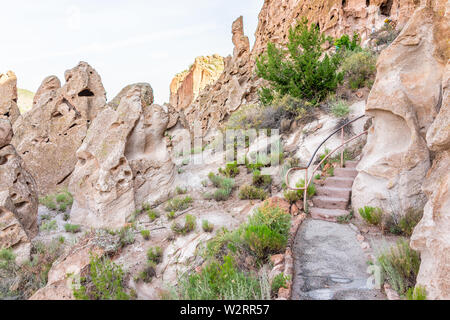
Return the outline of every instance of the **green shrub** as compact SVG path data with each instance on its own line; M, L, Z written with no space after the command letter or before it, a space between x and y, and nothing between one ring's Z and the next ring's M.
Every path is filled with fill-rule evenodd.
M313 23L309 28L307 19L303 18L296 27L289 30L288 43L286 47L278 48L274 43L268 42L266 53L257 58L256 65L256 71L258 76L266 80L270 83L270 88L262 88L260 92L260 99L265 104L272 102L276 94L283 96L288 94L294 97L309 101L312 105L316 105L326 97L329 92L334 92L338 84L342 79L342 74L337 72L339 61L338 55L335 55L330 58L327 53L323 53L322 45L327 39L320 31L318 27Z
M236 160L235 162L227 163L225 168L224 169L220 168L218 169L219 173L227 177L228 178L233 178L238 175L240 171L238 167Z
M75 286L73 290L74 297L78 300L128 300L130 296L125 292L124 283L124 273L120 265L117 265L107 258L101 258L91 255L89 268L89 274L81 279L81 284L78 290Z
M359 46L360 40L359 35L355 32L353 36L351 41L349 35L345 34L343 35L339 38L335 39L334 44L338 49L339 50L347 50L354 51L361 50L360 44Z
M40 226L40 230L43 231L49 231L56 230L57 228L57 224L56 220L52 220L50 221L45 223Z
M58 210L62 212L66 211L68 207L71 207L73 203L73 197L70 192L66 191L68 190L63 190L58 193L54 194L50 194L40 198L39 199L40 204L41 204L52 210Z
M120 246L123 247L127 245L129 245L135 242L135 236L133 230L130 226L128 226L120 229L118 233L119 237Z
M163 251L161 247L151 247L153 248L149 248L147 252L147 257L148 261L158 264L162 261Z
M411 249L407 241L405 240L399 240L396 246L392 247L387 251L378 256L377 261L392 288L402 295L406 294L407 290L415 286L416 280L420 265L420 258L419 253Z
M385 23L382 28L371 35L371 38L375 39L377 45L384 45L384 44L388 45L394 41L397 37L399 35L400 31L394 29L389 23Z
M282 273L280 273L273 278L271 285L271 292L273 296L276 296L277 295L280 288L287 288L287 283L289 280L289 276L284 276L284 274Z
M284 192L284 196L285 200L292 204L302 199L302 198L298 191L292 190L288 190Z
M364 50L355 52L348 51L344 57L342 64L342 70L348 83L350 88L355 90L366 86L369 87L371 79L375 76L376 70L376 58L373 53L367 50Z
M340 118L346 117L349 114L350 110L348 104L343 100L338 100L336 101L332 101L331 104L331 112L335 117Z
M141 234L142 236L145 240L149 240L150 238L150 231L148 230L141 230Z
M404 235L411 237L412 234L415 227L420 221L422 218L423 214L423 210L419 210L409 209L404 216L399 219L398 226Z
M232 189L223 189L222 188L215 190L215 191L212 196L216 201L224 201L228 200L231 194Z
M249 247L251 251L255 254L257 258L262 259L269 254L272 253L281 251L285 246L285 239L282 235L272 230L266 225L248 225L244 230L243 237L245 242Z
M64 213L63 218L64 221L68 221L70 218L70 214L68 213Z
M204 220L202 222L202 228L204 231L209 233L213 231L214 227L214 225L209 222L210 221Z
M73 233L77 233L81 231L81 227L79 225L75 225L67 223L67 224L64 225L65 231L68 232Z
M169 220L173 220L175 217L175 211L170 211L172 212L167 213L167 215L166 215Z
M58 242L62 244L65 243L65 239L64 236L58 236L57 238Z
M147 266L140 272L136 280L145 282L146 283L150 283L152 280L155 275L156 277L156 272L154 263L149 262Z
M168 201L167 206L166 204L165 210L169 212L172 211L176 211L174 212L185 210L185 209L189 208L193 201L192 197L188 196L187 196L183 198L174 198Z
M363 207L365 208L359 208L359 211L358 209L360 215L364 220L370 224L375 225L379 225L382 220L383 214L382 210L379 208L372 207L368 206Z
M265 200L268 196L268 194L262 189L252 186L248 185L244 185L240 188L239 193L239 197L241 200L248 199L256 199Z
M265 293L261 281L257 275L243 272L238 270L234 264L233 258L229 256L224 256L223 263L213 262L205 266L199 274L195 273L181 277L178 282L179 285L177 294L172 298L187 300L253 300L270 299L270 294Z
M426 300L426 289L420 286L416 286L415 288L409 288L407 292L406 296L408 300Z
M253 170L252 183L253 185L257 187L267 188L268 187L272 184L272 177L269 175L262 175L261 172L262 171L256 170L254 172Z
M176 188L176 194L179 195L186 194L187 192L187 188L182 188L178 186Z
M39 199L39 203L43 205L49 209L54 210L58 209L57 208L57 205L54 200L54 197L51 195L46 195L48 196L40 197Z
M148 209L147 212L147 214L151 222L155 221L160 215L157 211L152 209Z
M195 230L196 224L196 219L194 216L187 214L185 217L185 221L184 226L183 226L178 223L174 222L171 227L172 231L176 232L174 233L182 234L184 235L189 233L194 230Z
M307 190L307 194L309 198L313 197L314 196L316 192L316 188L314 183L312 181L308 186ZM305 181L306 180L302 179L296 184L296 188L304 188L305 186ZM304 192L305 191L300 190L296 192L298 192L303 198Z
M16 256L12 251L10 248L2 248L4 249L0 249L0 269L3 268L4 268L9 264L15 261Z

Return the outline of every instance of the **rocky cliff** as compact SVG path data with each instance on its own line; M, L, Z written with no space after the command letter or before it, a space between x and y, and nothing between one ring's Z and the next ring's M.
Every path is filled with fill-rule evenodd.
M209 56L203 56L197 57L189 69L177 74L173 79L170 85L170 104L177 110L183 110L193 102L197 98L199 93L207 86L215 82L224 70L224 58L216 54Z
M9 119L12 124L15 122L20 115L20 112L17 103L18 98L17 91L17 80L16 76L13 71L9 71L5 74L0 74L0 115Z

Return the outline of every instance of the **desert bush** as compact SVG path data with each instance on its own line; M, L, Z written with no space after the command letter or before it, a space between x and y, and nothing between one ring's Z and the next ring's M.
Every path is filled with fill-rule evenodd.
M78 225L70 224L68 223L64 225L65 231L68 232L73 233L77 233L81 231L81 227Z
M358 210L361 217L368 223L374 225L379 225L381 222L383 217L383 213L381 209L379 208L372 207L368 206L363 207L365 208L359 208Z
M135 236L132 227L128 226L121 228L118 233L119 239L120 247L124 247L127 245L129 245L135 242Z
M121 266L116 264L106 257L101 258L93 255L91 255L89 267L89 272L87 276L80 279L81 281L79 288L74 287L73 290L74 297L78 300L128 300L130 296L126 293L125 288L124 273Z
M52 231L57 229L57 224L56 220L52 220L40 225L40 230L43 231Z
M286 190L284 193L284 197L286 201L287 201L291 204L292 204L302 199L302 198L298 191L292 190Z
M316 188L314 182L311 182L308 186L307 190L307 194L309 198L310 198L314 196L316 192ZM305 181L306 180L302 179L296 184L296 188L305 188ZM300 190L296 192L303 198L304 194L304 190Z
M416 280L420 265L420 255L416 251L412 250L406 240L399 240L396 246L392 247L387 251L378 256L377 261L392 288L402 295L406 294L409 288L413 288L415 286Z
M265 292L261 281L256 274L246 273L238 270L235 265L233 258L229 256L225 256L222 263L217 262L213 262L205 266L199 274L195 273L181 277L178 282L178 291L173 299L196 300L214 300L218 299L225 300L254 300L269 299L271 295Z
M149 248L147 252L147 257L148 261L158 264L162 261L163 251L161 247L151 247L153 248Z
M344 56L342 64L342 71L345 76L345 80L347 81L350 88L355 90L366 86L370 88L372 79L375 75L376 71L376 56L371 52L367 50L363 50L359 51L348 51Z
M225 189L222 188L215 190L213 194L212 193L212 198L213 198L217 201L224 201L228 200L231 194L232 189Z
M235 162L233 162L227 163L224 169L220 168L218 169L219 173L227 177L228 178L232 178L236 177L239 173L240 171L238 167L236 160Z
M185 222L183 226L175 222L172 224L171 229L176 233L182 234L184 235L190 233L190 232L195 230L196 226L196 219L194 216L187 214L185 217Z
M169 220L173 220L175 217L175 211L171 211L166 214L168 215L166 215Z
M407 299L410 300L426 300L426 289L420 286L417 286L413 288L409 288L406 294Z
M339 63L339 59L338 55L330 56L323 52L322 45L327 39L320 31L316 24L311 24L308 28L308 21L305 17L293 28L289 29L288 42L285 47L277 47L274 43L268 42L266 53L257 58L256 65L256 71L258 76L266 80L270 83L270 87L262 88L260 92L260 99L264 104L268 104L273 101L275 95L285 96L287 94L300 99L309 101L310 105L316 105L326 97L329 92L334 92L338 84L342 79L342 74L337 71Z
M272 184L272 179L270 175L262 175L261 172L262 171L256 170L254 172L253 170L252 183L253 185L257 187L267 188L268 187Z
M151 222L155 221L160 215L157 211L152 209L148 209L147 212L147 214Z
M287 288L287 282L289 281L290 277L288 276L286 276L282 273L280 273L273 278L271 285L271 292L273 296L276 296L277 295L280 288Z
M420 221L422 218L423 214L423 210L421 210L409 209L404 216L399 219L398 226L404 235L408 237L412 237L411 236L415 227Z
M213 231L214 227L213 223L212 225L208 220L203 220L202 223L202 228L205 232L209 232L209 233Z
M57 210L63 212L65 212L68 208L72 206L73 202L73 197L70 192L69 193L67 190L63 190L59 192L54 194L50 194L39 198L39 202L43 205L49 209L53 210Z
M178 186L176 188L176 194L179 195L186 194L187 192L187 188L182 188Z
M188 196L187 196L183 198L174 198L168 201L167 206L166 204L165 210L169 212L172 211L176 211L174 212L185 210L185 209L189 208L193 201L192 197Z
M149 240L150 238L150 231L148 230L141 230L141 235L145 240Z
M385 23L382 28L371 35L371 39L375 39L377 45L384 45L384 44L388 45L394 41L400 33L400 30L398 30L394 29L390 23Z
M242 185L239 191L239 199L243 200L247 199L248 200L254 199L265 200L268 196L268 194L262 189L249 185Z
M141 271L135 280L140 281L142 281L146 283L150 283L152 280L154 276L156 276L155 264L150 262L149 262L147 266Z
M330 102L330 110L334 117L335 116L337 118L341 118L345 117L349 114L350 110L348 104L343 100L334 100Z
M356 51L361 50L360 44L359 46L360 40L359 35L355 32L353 35L351 40L350 41L350 36L346 34L343 35L339 38L335 39L334 44L340 52L342 50Z

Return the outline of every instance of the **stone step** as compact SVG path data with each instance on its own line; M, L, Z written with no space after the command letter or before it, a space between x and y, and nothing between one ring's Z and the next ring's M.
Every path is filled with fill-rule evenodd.
M322 208L312 207L309 212L310 212L312 218L315 219L328 221L332 222L336 222L338 217L345 216L349 214L350 213L346 210L338 209L326 209Z
M359 162L359 161L352 160L349 160L345 161L345 168L356 168L356 167Z
M316 195L319 196L324 196L340 198L350 198L351 188L338 188L334 187L316 186Z
M343 177L330 177L325 180L325 184L324 184L326 187L351 188L353 184L354 179L353 178Z
M313 201L315 207L326 209L346 209L349 201L349 198L336 198L324 196L315 196L317 197L313 197L312 201Z
M334 176L339 177L347 177L354 178L357 176L358 172L355 168L335 168L334 171Z

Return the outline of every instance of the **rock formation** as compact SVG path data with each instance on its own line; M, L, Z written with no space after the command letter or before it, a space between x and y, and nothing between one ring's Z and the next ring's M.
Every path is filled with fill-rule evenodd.
M37 217L38 205L37 190L35 182L32 176L24 169L22 160L10 143L12 136L12 129L9 120L0 118L0 248L11 248L17 257L17 261L21 262L29 258L31 245L30 241L37 233Z
M122 227L134 212L136 206L140 206L144 201L152 203L167 199L170 192L169 188L174 178L174 166L167 151L164 136L165 131L169 122L169 116L161 106L153 104L153 94L151 86L143 83L128 86L122 90L100 114L94 120L83 143L76 153L78 161L70 181L69 189L74 195L74 202L71 213L71 220L76 223L95 228L115 228Z
M377 63L377 78L369 96L366 108L367 114L374 116L373 124L369 131L367 143L363 151L363 157L358 166L359 173L353 186L352 198L354 209L367 205L380 207L387 213L404 214L410 209L416 210L423 208L426 198L421 189L425 175L430 167L430 153L427 147L426 134L437 115L442 97L441 83L448 56L447 43L440 37L442 26L437 20L441 19L430 8L418 9L397 38L380 56Z
M20 112L17 103L18 96L17 93L17 80L16 76L13 71L9 71L5 74L0 74L0 116L3 116L7 118L13 123L15 122L20 115Z
M222 73L224 69L224 58L216 54L215 55L203 57L203 56L196 58L194 64L189 69L178 74L174 77L170 85L170 104L177 110L182 110L191 104L197 97L201 90L203 90L206 86L214 83Z
M85 62L80 62L76 67L65 72L65 85L61 87L59 79L55 76L47 77L42 83L35 95L32 109L17 120L14 125L14 137L12 142L23 159L27 168L33 175L36 180L40 194L45 194L67 185L70 176L76 164L76 151L83 141L90 123L104 107L106 103L106 95L100 77L94 69Z
M225 59L225 66L224 71L216 82L212 85L206 87L195 101L191 105L184 109L184 113L187 121L192 128L197 125L205 132L212 128L217 128L220 123L224 118L243 104L253 101L257 98L257 81L250 66L250 50L248 38L244 35L243 20L242 16L233 22L232 30L234 49L233 57L230 56Z

